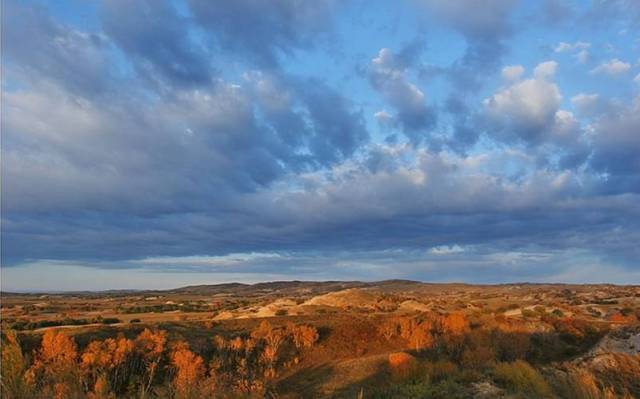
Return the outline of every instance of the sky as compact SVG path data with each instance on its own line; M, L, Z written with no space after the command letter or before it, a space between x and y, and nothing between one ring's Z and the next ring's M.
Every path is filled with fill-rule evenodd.
M411 279L434 282L502 283L539 282L640 284L640 2L633 0L485 0L315 1L103 0L30 1L6 0L2 4L1 288L6 291L43 291L168 288L192 284L286 280L356 280Z

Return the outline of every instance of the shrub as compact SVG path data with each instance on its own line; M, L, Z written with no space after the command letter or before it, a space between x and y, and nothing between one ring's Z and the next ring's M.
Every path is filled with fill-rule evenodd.
M176 398L181 399L194 399L202 397L203 392L202 385L205 380L205 368L203 359L199 356L191 351L185 342L180 341L176 343L171 354L171 364L174 371L174 375L172 383L172 387Z
M297 349L310 348L317 342L319 338L319 334L316 328L312 326L306 325L300 325L298 326L290 322L287 326L288 333L292 336L293 342Z
M445 379L450 378L458 373L458 367L452 362L445 360L439 360L432 363L427 363L425 367L427 374L432 381L440 381Z
M494 369L494 376L497 381L508 389L514 392L526 395L526 397L539 398L546 398L551 397L551 389L541 374L526 362L521 360L509 363L507 362L497 364Z
M50 329L44 333L40 349L35 354L35 359L33 364L26 373L27 381L41 391L45 397L79 397L82 389L80 382L79 371L77 365L77 346L73 339L62 333Z
M607 367L598 368L597 375L602 384L609 386L615 389L619 395L623 395L629 392L635 397L640 397L640 354L633 355L622 353L612 353L607 360Z
M1 363L2 371L0 375L0 397L15 398L30 397L33 387L24 380L23 376L27 366L26 361L24 357L18 340L17 335L14 331L5 331L5 337L2 341Z
M393 399L397 398L410 399L420 399L424 398L437 399L460 399L470 397L463 385L452 379L447 379L438 383L433 384L426 380L409 380L394 384L388 387L376 390L370 393L365 393L364 397L376 399Z
M554 383L557 391L562 398L571 399L610 399L618 397L611 387L607 387L601 388L594 375L590 372L586 370L579 370L573 369L556 377ZM630 395L625 395L621 398L630 398Z
M461 363L463 367L473 369L478 369L486 367L490 367L495 361L495 353L492 348L482 346L472 349L468 348L462 353Z
M407 353L403 352L396 352L398 353L393 353L388 356L388 362L390 370L393 376L398 377L406 377L415 372L417 366L417 362L415 358L411 355Z

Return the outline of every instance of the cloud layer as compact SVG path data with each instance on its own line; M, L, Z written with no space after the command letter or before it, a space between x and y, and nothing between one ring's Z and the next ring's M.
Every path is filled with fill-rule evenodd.
M581 270L620 282L638 278L640 226L640 91L633 78L640 73L637 42L623 36L637 34L636 6L622 2L606 11L625 29L599 26L593 7L533 8L514 0L491 1L470 11L466 2L425 1L400 3L390 11L357 3L283 1L271 6L258 1L211 2L194 0L173 2L107 0L58 11L38 3L10 1L5 4L5 73L3 77L2 209L3 289L24 288L31 269L64 270L64 266L110 273L108 288L117 288L118 277L131 273L197 273L210 280L255 280L277 278L407 278L493 282L532 280L592 281ZM606 44L577 27L585 23L611 42ZM544 41L533 47L529 39L534 36ZM520 23L536 14L529 28ZM77 15L92 15L79 24Z

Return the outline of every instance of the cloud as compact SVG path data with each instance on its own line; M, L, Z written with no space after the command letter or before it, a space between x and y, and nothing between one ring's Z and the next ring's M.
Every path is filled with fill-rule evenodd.
M467 39L476 40L494 40L505 36L510 32L510 28L508 24L507 19L517 2L510 0L491 0L486 2L481 5L470 4L462 0L456 0L444 2L436 0L425 0L420 2L431 12L438 16L442 17L455 29L461 32Z
M611 76L615 76L627 73L631 68L631 64L621 61L615 58L607 62L603 63L590 71L590 73L595 74L606 74Z
M549 25L555 26L560 25L570 20L574 13L574 11L568 3L563 0L545 0L542 7L542 17L543 22Z
M572 52L578 50L585 50L591 48L591 43L579 41L574 43L560 42L555 46L554 51L557 53Z
M382 128L386 130L393 126L393 116L385 110L381 110L375 113L374 112L374 117L378 123Z
M640 7L636 1L632 0L616 0L614 1L597 1L592 3L585 16L586 21L593 25L600 28L609 26L613 22L619 26L626 26L632 29L636 29L640 28Z
M534 158L524 162L528 171L519 177L510 179L500 175L514 160L525 161L528 155L508 152L464 158L449 154L434 154L402 145L386 147L381 154L388 166L373 169L356 161L345 162L327 171L302 174L261 191L235 196L232 202L194 212L169 213L152 221L153 228L134 212L123 210L117 213L77 213L73 226L53 214L39 217L13 213L7 219L9 234L2 235L5 245L12 248L12 255L49 259L74 257L99 268L121 267L200 272L288 273L299 276L305 264L301 259L316 258L307 264L311 273L321 272L320 264L340 264L348 259L369 265L384 261L380 251L389 251L387 257L396 261L385 263L389 268L406 254L437 248L439 258L444 255L442 248L455 248L446 255L464 255L456 250L458 246L475 255L458 260L478 259L478 249L486 254L526 252L534 242L538 252L588 247L596 253L609 251L612 245L623 245L617 250L631 260L634 253L629 241L613 239L633 232L633 221L628 214L639 211L637 196L613 198L599 197L594 192L599 182L593 177L576 172L537 171ZM52 241L38 234L43 224L56 231L56 240ZM232 253L278 254L242 256ZM408 266L399 272L414 275ZM444 190L450 195L438 195ZM418 256L416 262L426 261Z
M145 0L106 0L102 8L102 22L106 33L130 58L142 78L148 77L171 84L188 85L205 84L212 79L213 67L210 62L212 55L194 40L189 26L172 3L166 0L155 1Z
M492 1L471 5L466 1L422 1L421 16L452 29L447 33L426 24L392 27L395 17L348 4L336 19L334 1L305 2L284 1L272 6L249 0L233 2L113 0L81 6L88 18L49 7L11 1L6 4L2 134L2 273L15 283L34 281L27 273L80 273L74 284L80 286L92 272L110 282L106 270L167 286L207 279L374 279L394 277L478 281L579 279L577 264L633 278L638 253L640 207L638 101L628 86L581 81L584 66L576 65L558 77L555 60L531 65L520 57L518 23L529 14L514 1ZM573 24L570 38L586 34L574 18L581 11L554 9L554 29ZM560 53L578 57L590 47L581 41L556 46ZM415 36L422 37L392 51L374 38L401 42ZM621 58L634 45L617 36L615 54ZM525 33L551 37L536 18ZM430 51L440 36L454 40L444 51ZM503 57L513 45L512 60L501 70ZM344 58L329 52L332 45L345 50ZM357 26L349 22L356 12L365 22ZM368 47L355 42L363 37L372 38ZM612 41L615 28L601 39Z
M578 114L588 117L597 115L602 112L606 105L599 94L593 94L579 93L571 98L571 102L575 108Z
M372 59L368 72L368 77L371 84L396 111L397 113L394 117L394 122L400 126L407 137L414 143L419 143L426 135L435 122L435 114L426 104L426 96L417 86L408 81L408 65L388 48L382 48L376 57Z
M5 94L5 105L9 112L3 123L3 156L10 166L2 171L7 194L4 198L5 210L81 209L109 211L116 209L138 210L153 214L170 210L185 211L202 209L237 192L251 191L267 185L291 170L311 170L332 164L350 156L369 139L361 113L337 92L322 82L295 78L282 91L290 91L293 104L279 111L266 108L252 88L260 82L251 80L244 86L220 82L213 86L174 91L171 97L149 104L138 98L110 97L107 104L96 101L78 101L60 88L50 87L29 91L18 91ZM138 193L129 188L136 187L149 195L148 201L140 201Z
M547 61L537 65L534 69L533 73L535 78L541 80L552 78L555 74L558 66L558 63L554 61Z
M640 168L640 137L638 133L640 129L640 98L636 97L633 103L614 113L605 114L593 127L594 135L594 152L591 162L591 166L598 171L608 173L607 189L616 192L638 192L640 188L640 176L638 172Z
M541 140L544 134L554 122L555 114L559 109L562 98L559 87L549 79L553 77L557 66L556 62L550 61L539 64L534 70L534 77L514 83L499 91L482 102L488 117L494 125L495 133L503 139L509 140L518 139L533 143Z
M3 26L3 62L6 66L6 72L12 81L17 80L32 84L60 84L73 94L94 96L112 90L118 77L110 66L110 41L100 33L83 32L58 22L49 16L46 9L33 5L26 5L13 1L9 1L4 4L3 10L5 22Z
M574 56L579 63L583 64L589 61L590 55L588 51L586 50L582 50L577 53Z
M510 82L514 81L519 80L522 75L524 74L525 70L523 66L519 65L510 65L512 66L507 66L502 69L502 75L503 79Z
M513 82L483 101L486 132L490 137L508 144L524 144L531 148L537 148L539 159L545 163L553 162L545 145L553 145L557 151L553 156L560 159L555 162L559 168L573 168L583 164L590 152L581 123L572 113L560 108L562 97L559 87L553 80L558 64L552 60L537 65L534 69L532 78ZM578 101L587 102L582 97Z
M578 41L574 43L561 42L556 45L554 49L555 53L572 53L572 55L579 63L583 64L587 62L590 58L590 54L589 50L591 47L591 43L587 42Z
M271 4L250 0L242 0L227 2L212 2L205 0L188 0L189 8L198 24L211 33L215 42L224 49L240 55L262 67L271 68L279 65L281 56L287 56L298 50L303 50L313 46L317 38L331 29L334 5L334 0L322 0L310 2L301 2L294 0L286 0Z
M512 15L517 4L517 0L493 0L480 3L472 3L462 0L448 1L422 0L416 2L420 7L424 28L428 29L432 24L443 24L460 34L464 39L466 46L462 55L442 70L447 76L453 87L445 102L444 110L451 121L451 137L441 138L431 138L430 143L435 148L445 145L458 153L463 154L479 141L481 130L474 104L468 102L473 93L479 92L486 80L498 70L503 56L508 50L508 41L515 31L512 22Z

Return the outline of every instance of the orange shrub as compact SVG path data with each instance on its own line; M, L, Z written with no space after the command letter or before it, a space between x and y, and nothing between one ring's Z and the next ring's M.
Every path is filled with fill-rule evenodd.
M143 382L141 389L141 396L146 396L149 391L154 380L164 352L166 343L166 331L153 331L146 329L135 339L134 344L136 351L141 357L145 368Z
M405 377L415 370L417 363L416 358L408 353L402 352L398 352L396 353L392 353L388 356L388 360L389 368L393 376L400 377Z
M299 349L312 347L319 339L319 335L317 330L315 327L307 325L299 325L297 326L290 322L287 327L287 328L292 337L295 346Z
M2 372L0 374L0 396L4 398L15 398L30 397L33 387L28 384L24 377L24 374L27 368L27 363L23 355L17 335L14 331L5 331L5 338L2 342L1 361Z
M35 354L35 359L33 364L26 374L27 381L30 385L34 385L42 391L44 395L56 398L63 398L73 396L79 396L82 390L77 364L77 348L75 342L65 334L59 333L53 329L49 329L44 333L40 349Z
M469 322L464 314L460 313L453 313L443 317L442 322L442 333L445 335L461 335L469 331Z
M188 344L180 340L175 346L171 354L171 363L175 371L172 385L176 398L182 399L199 398L201 394L200 386L205 381L205 371L204 362L202 358L190 350Z

